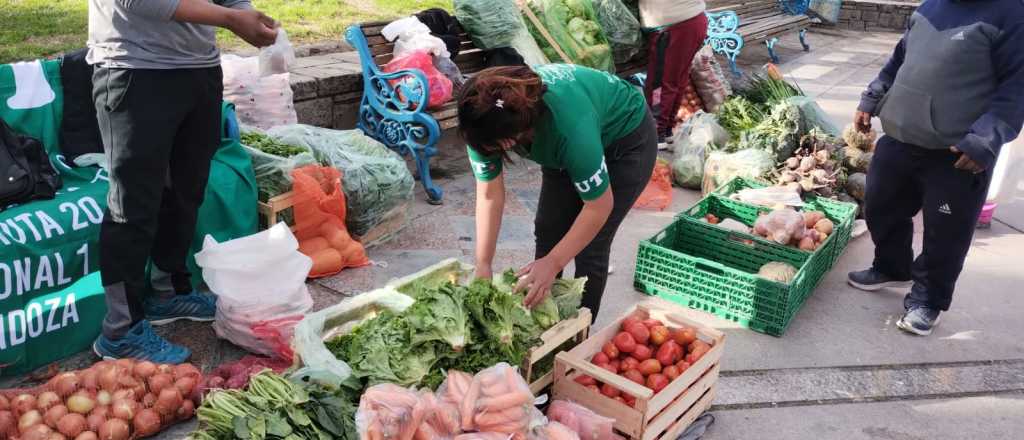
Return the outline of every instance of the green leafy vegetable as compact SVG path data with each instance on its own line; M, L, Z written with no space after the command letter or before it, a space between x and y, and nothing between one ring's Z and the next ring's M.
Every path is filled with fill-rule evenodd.
M309 152L304 148L292 145L282 143L261 133L253 132L244 132L239 136L242 144L259 150L265 153L281 157L291 157L299 154Z
M455 351L461 351L470 340L470 317L464 306L464 290L450 283L436 289L420 291L415 302L405 313L413 332L411 340L412 344L416 345L424 342L435 341L446 343Z
M341 354L353 370L353 374L371 385L378 383L393 383L403 386L408 386L418 383L427 373L437 359L435 344L425 344L413 345L409 321L404 317L385 310L381 315L357 327L350 333L327 343L328 348L333 352Z

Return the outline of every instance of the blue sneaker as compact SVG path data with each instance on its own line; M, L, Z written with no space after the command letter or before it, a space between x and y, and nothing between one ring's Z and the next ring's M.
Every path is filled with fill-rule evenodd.
M155 326L163 325L180 320L188 320L202 322L214 321L216 309L216 301L213 297L195 292L184 295L176 295L172 297L163 299L147 299L144 303L145 317Z
M93 343L93 350L98 356L106 360L114 360L125 358L143 359L158 363L179 364L190 358L191 353L187 348L173 344L156 334L149 322L144 320L133 326L123 338L112 340L102 335Z
M934 327L938 325L941 311L939 310L919 306L910 308L897 323L897 327L906 332L922 336L927 336L931 334Z

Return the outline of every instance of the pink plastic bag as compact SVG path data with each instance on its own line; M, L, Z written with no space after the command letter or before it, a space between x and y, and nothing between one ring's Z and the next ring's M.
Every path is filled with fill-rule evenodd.
M302 320L303 315L295 315L261 321L252 324L251 328L254 335L260 340L266 343L271 350L280 358L289 362L293 361L294 352L291 346L291 341L295 325Z
M562 400L554 400L548 409L547 416L549 420L560 423L578 434L581 440L614 440L622 438L613 432L614 419L604 417L595 413L589 409L573 402Z
M416 69L421 71L428 81L429 93L428 107L435 108L443 105L452 98L453 88L453 83L434 66L432 55L425 51L417 51L404 56L394 59L385 65L383 71L389 73L407 69ZM393 80L392 86L399 84L403 80Z

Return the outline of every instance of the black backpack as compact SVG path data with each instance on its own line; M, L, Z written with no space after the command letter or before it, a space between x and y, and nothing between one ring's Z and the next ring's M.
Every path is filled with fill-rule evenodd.
M10 205L23 203L36 199L52 199L62 184L60 176L51 164L43 146L37 139L15 133L4 121L0 119L0 210Z

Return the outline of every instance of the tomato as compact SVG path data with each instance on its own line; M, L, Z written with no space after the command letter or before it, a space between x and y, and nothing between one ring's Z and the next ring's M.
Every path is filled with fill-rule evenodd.
M617 396L613 399L625 405L626 403L626 402L622 396Z
M614 398L620 396L620 390L614 387L609 384L604 384L601 388L601 393L608 397Z
M675 365L671 365L664 368L662 372L668 379L669 381L673 381L681 374L679 368Z
M678 369L680 374L681 374L687 370L691 365L690 363L685 360L681 360L675 365Z
M598 364L597 366L615 374L618 374L618 370L615 368L609 363L604 363L606 364Z
M636 369L632 369L625 372L622 376L629 380L641 385L644 385L645 381L644 375L640 371Z
M596 381L593 377L586 375L580 375L575 378L574 381L584 386L596 385Z
M649 359L642 362L638 368L640 372L646 376L652 374L661 372L662 368L662 364L655 359Z
M649 347L645 345L638 345L630 355L641 362L651 358L653 355L653 350Z
M630 353L635 349L636 345L636 341L630 333L624 332L620 332L612 339L617 349L622 353Z
M686 356L685 360L691 364L695 364L701 357L707 353L707 350L702 347L698 346L697 348L692 351Z
M619 357L620 352L613 342L608 341L603 347L602 352L610 359L615 359Z
M663 326L662 322L656 319L650 319L650 318L642 321L642 322L648 329L652 328L656 326Z
M590 385L589 384L586 388L595 392L600 393L600 388L598 385L594 384Z
M620 395L624 398L626 404L631 407L634 407L636 403L636 398L630 395L626 394L625 394Z
M647 377L646 386L651 389L656 393L660 391L665 388L668 384L668 380L665 376L661 374L655 373Z
M621 370L621 361L617 359L615 359L608 363L609 367L609 371L611 371L614 373L618 374Z
M631 316L624 318L621 324L621 330L625 331L629 331L629 328L634 324L640 323L642 322L640 318L632 314Z
M671 333L672 339L682 347L686 347L694 341L696 340L696 333L694 329L690 328L679 328L677 329L673 329Z
M678 360L674 357L676 353L674 345L674 341L669 341L660 346L655 355L655 359L664 366L672 365Z
M640 363L637 359L630 356L627 356L621 360L619 368L620 368L620 371L626 371L638 368Z
M640 322L636 322L628 327L627 330L638 344L648 344L650 334L648 328Z
M697 349L697 347L702 347L702 349L706 352L710 350L711 346L705 342L698 339L698 340L693 341L688 347L690 351L693 351Z
M682 359L686 353L685 349L673 340L670 340L663 344L665 346L669 346L672 353L672 363L675 363Z
M594 364L601 364L610 362L610 360L607 355L602 352L599 352L592 357L591 362Z
M664 326L659 325L651 328L650 331L650 342L655 345L659 346L669 339L669 332L668 328Z

